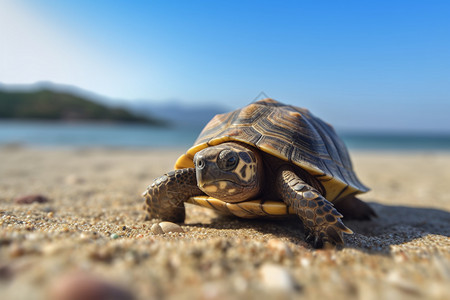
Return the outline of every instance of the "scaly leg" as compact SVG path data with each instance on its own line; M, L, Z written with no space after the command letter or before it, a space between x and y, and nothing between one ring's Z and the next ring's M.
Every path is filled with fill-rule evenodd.
M152 183L143 194L145 198L147 212L150 218L159 218L165 221L179 222L183 222L185 218L185 212L184 203L189 197L204 194L197 186L196 175L195 169L191 168L185 168L187 169L174 170L156 179Z
M286 166L281 170L277 179L277 185L278 191L284 202L289 206L291 206L303 222L306 232L306 241L316 248L322 248L327 243L334 245L340 245L344 244L343 237L343 232L350 234L353 232L344 225L340 219L342 216L333 206L330 202L325 199L317 190L309 185L297 176L291 167Z

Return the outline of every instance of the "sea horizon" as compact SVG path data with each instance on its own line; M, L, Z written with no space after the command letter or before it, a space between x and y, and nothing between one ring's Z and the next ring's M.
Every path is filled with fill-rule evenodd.
M127 123L92 122L72 122L16 120L0 120L0 146L6 146L10 145L36 147L103 147L126 148L184 148L192 146L203 127L199 124L174 124L170 126L150 126L145 124ZM361 130L335 129L350 150L374 150L429 151L450 151L450 132L425 132L403 131Z

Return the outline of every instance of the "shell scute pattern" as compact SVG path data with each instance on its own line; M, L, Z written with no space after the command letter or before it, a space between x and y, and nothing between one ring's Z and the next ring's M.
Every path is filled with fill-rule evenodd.
M228 113L217 115L207 124L192 147L185 155L180 158L175 168L192 167L192 159L196 152L211 145L215 145L229 141L238 141L254 146L262 151L294 164L302 168L322 182L326 191L327 198L333 201L346 195L362 193L369 190L358 179L354 173L349 155L345 146L330 125L317 118L306 109L284 104L271 99L265 99L251 104L241 109Z

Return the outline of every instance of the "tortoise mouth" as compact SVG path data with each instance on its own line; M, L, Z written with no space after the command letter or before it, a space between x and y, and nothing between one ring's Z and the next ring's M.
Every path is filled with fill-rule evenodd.
M199 185L200 188L207 186L215 186L219 188L217 189L224 189L236 187L245 187L250 185L248 184L246 184L238 183L234 181L226 179L216 179L218 180L213 180L205 181L200 184Z
M245 192L248 188L245 186L241 185L229 180L216 180L214 181L209 181L200 185L199 184L199 188L208 195L215 198L224 200L227 202L236 202L245 200Z

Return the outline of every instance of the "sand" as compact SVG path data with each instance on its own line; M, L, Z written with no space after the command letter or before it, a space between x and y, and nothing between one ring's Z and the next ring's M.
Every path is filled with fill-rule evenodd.
M345 221L355 234L345 236L346 247L340 250L313 250L305 243L302 228L298 220L248 220L219 216L210 210L188 205L186 224L180 224L185 233L153 234L150 229L153 222L144 220L143 203L140 196L152 179L171 169L175 160L182 150L159 149L151 150L91 149L34 149L11 146L0 148L0 299L48 299L57 289L64 288L64 280L82 274L106 283L106 289L114 286L137 299L303 299L450 299L450 153L354 152L352 157L357 174L372 190L360 198L370 203L379 217L369 222ZM19 204L14 201L17 197L39 194L49 198L45 203Z

